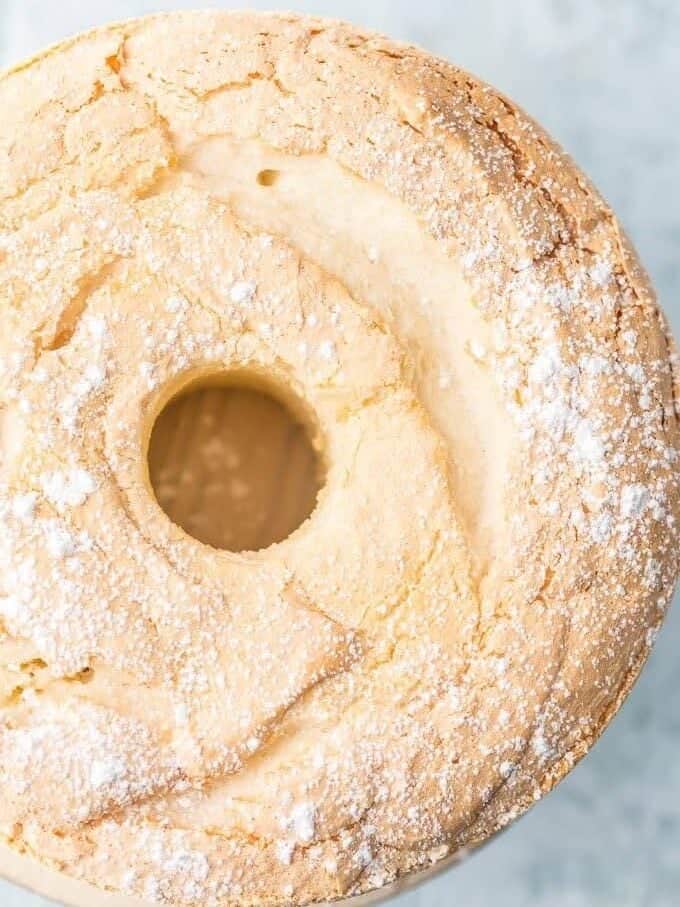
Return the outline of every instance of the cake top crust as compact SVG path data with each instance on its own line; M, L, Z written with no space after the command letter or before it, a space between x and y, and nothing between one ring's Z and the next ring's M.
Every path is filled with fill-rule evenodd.
M483 841L548 792L592 745L621 703L648 654L678 573L678 383L673 343L647 279L611 210L565 154L513 103L465 72L412 47L339 23L288 15L207 12L159 15L97 30L57 46L0 78L0 836L0 870L21 877L13 854L22 853L71 878L117 892L115 904L299 905L373 890ZM219 552L189 537L160 511L149 485L145 446L159 408L186 383L223 371L271 382L304 403L318 426L327 475L315 511L287 540L258 552ZM63 899L91 904L87 888L73 888Z

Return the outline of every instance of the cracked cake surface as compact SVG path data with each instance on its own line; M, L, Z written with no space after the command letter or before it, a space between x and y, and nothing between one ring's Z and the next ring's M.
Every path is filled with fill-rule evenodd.
M0 78L0 871L26 880L25 865L45 865L44 891L74 903L92 904L92 885L113 892L111 904L285 905L334 899L375 889L482 842L550 790L590 747L624 699L654 640L678 575L678 365L669 331L644 273L610 209L566 155L515 104L461 70L419 50L340 23L280 14L204 12L160 15L95 30L49 50ZM222 368L271 377L304 401L318 424L327 474L313 514L285 540L259 551L234 554L199 543L164 516L150 488L145 452L155 415L183 382Z

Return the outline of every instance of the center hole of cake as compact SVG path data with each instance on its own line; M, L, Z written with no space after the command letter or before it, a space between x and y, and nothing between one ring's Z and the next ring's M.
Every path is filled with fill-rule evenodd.
M312 513L324 480L318 433L304 405L294 395L257 376L226 374L195 379L170 398L158 415L152 429L148 449L149 478L158 503L170 519L192 537L215 548L238 552L259 550L288 538Z

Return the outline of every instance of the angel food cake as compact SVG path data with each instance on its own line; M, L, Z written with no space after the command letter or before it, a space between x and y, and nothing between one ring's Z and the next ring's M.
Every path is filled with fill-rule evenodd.
M625 697L649 651L676 581L679 511L677 361L653 292L613 214L572 162L511 102L453 65L347 25L287 15L209 12L162 15L96 30L50 50L0 79L0 811L0 872L72 904L303 905L380 888L483 842L551 789L592 745Z

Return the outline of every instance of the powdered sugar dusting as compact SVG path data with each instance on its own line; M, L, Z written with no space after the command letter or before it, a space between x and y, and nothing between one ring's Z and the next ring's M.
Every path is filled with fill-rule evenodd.
M301 903L373 888L492 833L542 796L598 734L651 644L677 570L678 436L666 346L653 301L602 203L511 104L471 78L402 47L376 54L376 38L277 20L272 32L242 20L238 46L226 19L206 33L187 16L180 37L166 18L100 37L88 69L64 65L60 51L36 66L54 67L55 104L34 113L57 138L44 167L22 159L36 143L12 145L8 174L37 173L28 189L18 181L3 203L0 274L12 314L0 350L3 454L0 481L0 824L75 875L162 904ZM143 450L146 417L184 378L218 366L274 375L310 404L329 454L328 483L312 529L259 556L226 558L188 539L162 516L147 489ZM450 429L471 420L482 387L498 406L472 446ZM493 490L490 517L462 500L482 461L494 467L480 478ZM9 123L36 88L27 69L28 88L2 97ZM286 179L265 189L252 176L270 156ZM494 552L488 569L479 568L471 538ZM317 176L342 199L316 197ZM236 503L252 490L235 482ZM508 436L507 463L496 441Z

